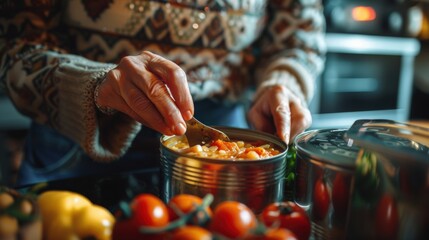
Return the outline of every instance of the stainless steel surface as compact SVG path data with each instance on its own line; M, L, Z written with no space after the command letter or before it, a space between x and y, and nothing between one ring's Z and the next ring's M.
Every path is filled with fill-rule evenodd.
M202 123L193 117L192 119L191 119L186 122L187 126L187 130L185 134L187 138L189 145L192 146L199 144L200 145L210 142L211 140L215 140L220 139L220 140L229 141L229 137L226 134L219 130L208 126Z
M238 160L234 161L230 160L214 159L193 157L171 150L162 144L171 137L165 136L161 137L161 175L162 183L161 196L166 202L174 195L185 193L192 194L203 197L209 193L214 194L214 201L212 205L214 208L220 201L231 200L242 202L258 213L268 204L273 202L282 200L283 194L283 185L286 166L286 161L287 145L275 136L259 132L244 129L219 127L219 129L229 135L231 139L250 141L261 140L273 144L283 151L280 154L274 157L261 160Z
M429 239L429 149L427 145L429 138L429 128L417 128L413 126L388 120L363 120L355 122L346 134L353 139L353 144L361 148L356 161L356 169L353 181L347 226L348 238L383 239Z
M344 137L347 129L326 129L322 130L314 130L305 132L296 137L294 143L296 148L297 164L296 172L297 176L294 199L296 203L306 209L310 217L312 224L312 239L345 239L346 233L345 231L347 211L347 192L350 188L351 182L355 167L355 161L359 148L348 146L348 142ZM335 198L343 201L330 202L334 196L340 196ZM321 187L326 191L320 191Z
M368 131L371 129L377 129L379 133L383 132L387 132L391 136L398 137L398 141L405 139L409 140L411 146L411 142L415 143L415 146L413 146L413 149L418 146L422 147L426 147L426 149L429 147L429 128L422 127L408 124L391 121L384 120L374 121L369 120L367 121L361 121L362 125L360 127L359 131ZM425 154L429 154L429 152L426 151ZM359 125L359 122L354 123ZM355 125L351 128L356 127Z
M429 148L427 144L429 140L429 129L414 126L389 120L373 120L358 120L348 129L338 129L314 130L303 133L295 139L295 143L297 151L297 176L294 199L297 203L306 209L312 221L312 239L429 239Z

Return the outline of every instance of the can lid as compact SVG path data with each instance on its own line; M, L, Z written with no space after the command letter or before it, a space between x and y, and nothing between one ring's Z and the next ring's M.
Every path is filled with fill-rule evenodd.
M392 160L404 160L408 163L422 163L429 166L429 129L404 123L396 122L391 120L379 119L368 120L364 119L355 121L345 135L350 139L349 143L369 151L373 151L389 157Z
M327 164L337 166L341 168L355 168L355 162L359 148L353 145L348 145L348 139L345 138L346 129L324 129L322 130L313 130L302 133L296 137L295 144L298 154L305 154L307 158Z

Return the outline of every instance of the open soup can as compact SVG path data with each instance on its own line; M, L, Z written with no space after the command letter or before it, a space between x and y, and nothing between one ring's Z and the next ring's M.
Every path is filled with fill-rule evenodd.
M245 129L225 127L216 127L220 130L226 133L230 138L232 142L250 143L252 145L257 145L261 148L274 150L276 154L272 156L259 159L236 159L232 158L228 159L217 157L206 157L199 155L194 155L190 154L185 151L176 149L171 147L178 141L182 141L184 137L178 136L161 136L161 196L163 200L167 202L174 196L178 194L191 194L202 197L211 193L214 197L212 208L223 201L232 200L246 204L251 209L257 213L261 212L264 207L270 203L283 200L283 184L286 165L286 161L287 145L276 136L256 131Z

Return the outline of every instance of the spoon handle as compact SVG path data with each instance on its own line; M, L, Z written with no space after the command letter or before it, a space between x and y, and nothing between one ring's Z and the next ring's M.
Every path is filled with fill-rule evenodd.
M197 145L201 145L207 143L211 142L209 141L220 139L220 140L229 141L229 137L224 133L223 132L211 127L205 125L196 119L192 118L186 122L187 124L187 130L185 134L188 140L189 145L192 146Z

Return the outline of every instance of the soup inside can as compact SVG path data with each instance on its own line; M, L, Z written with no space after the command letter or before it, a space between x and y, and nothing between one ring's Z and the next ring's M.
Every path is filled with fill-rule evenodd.
M277 137L273 135L246 129L223 127L218 128L226 133L230 138L245 143L263 142L263 144L256 146L266 148L265 151L272 151L273 155L258 159L239 159L217 158L192 154L183 150L178 150L171 147L172 136L165 136L161 137L161 175L162 185L161 196L164 201L168 201L172 196L184 193L196 195L202 197L209 193L214 196L213 207L222 201L231 200L238 201L243 203L256 212L261 212L264 207L270 203L282 200L283 194L283 183L286 166L286 158L287 148L286 144ZM253 149L256 145L248 145L248 149Z

